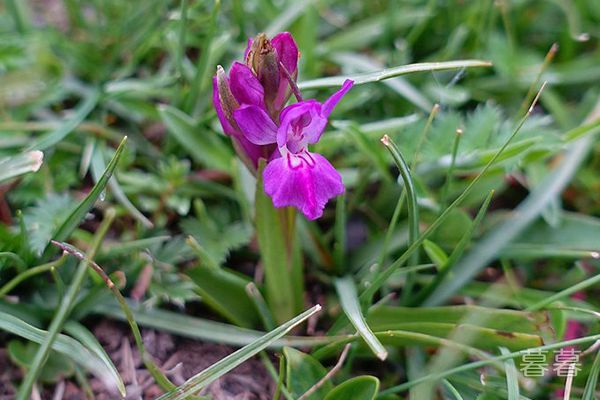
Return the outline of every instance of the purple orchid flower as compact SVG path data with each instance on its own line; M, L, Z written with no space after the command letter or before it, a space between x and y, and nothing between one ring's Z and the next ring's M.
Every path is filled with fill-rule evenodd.
M314 100L301 101L284 108L280 115L279 125L275 124L264 109L258 105L244 105L234 111L233 116L237 124L248 141L258 146L276 143L279 151L273 154L264 171L264 190L272 199L275 207L293 206L300 210L309 219L313 220L320 217L328 200L343 193L345 189L340 175L322 155L308 151L308 145L316 143L324 130L330 114L338 102L352 87L354 81L346 80L341 89L322 104Z
M237 152L240 157L252 171L256 171L259 158L269 158L276 148L273 143L258 145L248 140L244 135L233 117L233 113L241 107L249 105L258 107L267 113L274 121L278 120L281 110L291 95L290 85L295 85L298 70L297 66L299 54L297 46L289 32L284 32L277 35L270 41L264 34L259 34L255 40L250 39L245 54L246 65L236 62L232 66L228 77L221 65L217 69L217 73L213 79L213 101L216 112L225 134L231 137Z

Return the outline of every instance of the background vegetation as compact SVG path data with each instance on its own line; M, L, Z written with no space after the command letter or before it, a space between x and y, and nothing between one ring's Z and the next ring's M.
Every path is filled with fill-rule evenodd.
M254 398L353 399L597 399L600 287L600 148L597 136L600 126L600 9L596 0L359 1L316 0L146 1L96 0L28 1L5 0L0 19L0 347L6 363L0 379L0 395L27 400L30 390L49 396L69 381L89 396L126 390L131 398L180 398L206 386L242 361L266 349L250 374L269 371L263 388L246 390ZM234 155L229 139L222 135L211 101L214 68L240 59L248 37L264 31L271 35L284 30L292 31L302 52L299 81L305 97L326 98L335 89L318 78L359 74L410 64L459 60L451 70L407 73L393 69L384 80L370 79L352 89L332 115L330 126L315 150L327 156L342 173L348 192L329 205L324 218L312 223L298 215L295 228L303 274L290 275L276 264L282 253L276 237L269 237L268 211L252 177ZM167 372L158 347L141 335L152 329L199 341L246 347L195 377L205 364L182 376ZM153 376L144 388L99 344L98 323L107 319L130 320L115 332L127 338L131 329L138 368ZM580 369L571 383L549 370L544 377L524 377L523 354L532 348L546 351L551 369L556 351L570 344L580 350ZM265 273L276 282L291 280L292 287L266 294ZM467 68L467 59L490 60L490 67ZM256 241L255 206L259 215L258 232L267 238L259 248ZM234 398L211 385L207 394L219 398ZM527 112L543 81L547 83L536 105ZM390 136L391 153L379 142L384 133ZM398 178L403 157L411 174ZM297 299L291 310L276 300ZM324 310L311 309L290 322L283 323L318 303Z

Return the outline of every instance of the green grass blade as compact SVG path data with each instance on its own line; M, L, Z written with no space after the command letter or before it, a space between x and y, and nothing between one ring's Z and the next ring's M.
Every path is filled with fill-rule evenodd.
M464 400L463 398L458 391L448 380L444 379L443 382L444 387L448 390L447 391L451 393L455 400Z
M574 285L567 288L532 305L526 308L529 311L535 311L541 309L550 304L560 299L587 288L600 283L600 274L598 274Z
M282 337L295 327L320 310L320 306L316 305L270 332L248 345L226 357L189 379L185 383L173 390L161 396L158 400L181 400L205 387L220 377L233 369L266 348L274 341Z
M417 250L424 240L436 230L451 213L451 211L459 205L469 194L485 174L494 164L496 160L500 157L523 126L529 115L532 111L543 89L543 85L527 113L520 121L512 133L500 148L475 178L469 184L465 189L439 216L420 237L420 238L409 247L402 256L386 269L381 272L376 276L371 284L361 295L361 299L366 302L380 289L388 278L411 257L413 253Z
M78 364L98 377L108 386L116 386L123 395L125 395L125 389L120 376L114 367L98 357L90 348L85 346L74 338L63 334L59 334L51 345L52 350L56 351L70 358ZM20 319L13 315L4 312L0 312L0 329L38 344L43 343L49 332L35 327Z
M495 191L492 190L485 199L475 218L450 255L442 270L438 273L433 281L422 289L410 304L419 304L432 293L435 289L443 280L445 276L451 272L453 268L462 256L468 245L471 241L474 233L481 223L488 210L491 201Z
M117 178L109 180L108 184L114 197L122 206L128 210L132 217L138 221L146 228L150 229L154 227L153 223L140 211L135 206L126 195L123 190L117 179ZM91 160L91 169L95 180L98 181L101 177L102 171L106 170L104 155L105 149L102 144L95 147L92 153Z
M355 85L359 85L367 83L377 82L403 75L420 72L425 72L477 67L489 67L492 65L489 61L477 60L461 60L457 61L422 63L411 64L385 69L375 72L329 77L312 80L299 83L298 87L303 90L321 88L341 86L346 79L353 79Z
M581 400L594 400L595 398L596 389L598 381L598 378L600 374L600 352L597 352L585 386L583 395Z
M80 262L68 290L63 299L48 329L48 333L38 349L31 364L30 369L26 375L17 393L16 400L29 400L33 386L38 378L44 364L47 359L52 345L55 341L72 309L87 272L89 262L96 254L115 216L114 210L111 212L107 212L105 217L98 229L90 246L89 259L85 261Z
M355 285L351 277L346 277L335 280L335 285L340 301L343 310L350 321L375 355L381 360L387 359L387 351L368 326L362 313Z
M14 156L0 159L0 184L11 179L30 172L37 172L43 163L43 153L40 151L30 151L28 152Z
M200 94L204 92L208 83L211 72L209 68L209 63L211 55L211 50L217 28L217 21L221 5L221 0L215 0L214 5L209 17L207 24L207 33L203 41L203 48L197 64L196 71L191 86L190 92L186 100L186 105L185 109L192 115L195 115L195 112Z
M90 92L71 117L54 130L45 134L35 141L27 150L44 150L57 144L80 125L94 109L100 99L101 94L99 90L95 89Z
M216 133L206 130L198 129L197 123L187 114L176 108L165 105L160 105L158 109L161 119L175 139L195 161L202 164L211 169L219 169L225 171L229 171L232 154L230 150Z
M409 225L409 246L413 245L418 240L419 234L419 212L416 193L409 167L396 144L391 139L388 135L384 135L381 141L392 156L400 172L400 175L404 184L404 189L406 193ZM406 303L411 296L414 274L407 274L406 283L402 293L403 302ZM415 250L411 256L410 264L415 265L419 264L418 251Z
M77 322L69 321L64 326L65 331L78 340L101 361L108 370L113 378L117 383L119 392L124 396L126 393L124 384L120 375L109 356L93 334L84 326Z
M266 27L264 31L268 37L272 37L278 33L283 31L287 29L294 21L302 15L307 7L319 0L303 0L303 1L288 3L284 10L281 14L271 21L271 23Z
M8 294L13 289L22 282L27 279L31 277L45 272L50 271L62 265L66 259L63 257L51 262L37 266L26 269L17 275L9 281L0 287L0 298L1 298Z
M437 380L445 378L461 372L467 371L487 366L504 360L517 358L535 351L550 351L568 346L572 346L596 341L600 339L600 334L597 334L572 340L559 342L551 344L522 350L494 357L484 360L469 363L440 372L434 374L430 374L409 382L389 388L381 392L381 395L397 393L402 392L422 382Z
M157 309L148 310L143 307L137 307L129 303L135 320L139 325L175 334L184 337L237 346L244 346L260 338L265 332L240 327L215 321L184 315L175 312ZM279 349L284 346L295 347L310 347L330 343L340 337L320 336L287 336L269 344L268 348ZM94 308L95 312L121 320L126 320L119 307L114 304L104 304L100 303Z
M454 279L443 282L425 301L424 305L436 305L442 303L468 282L483 268L498 255L500 251L541 215L546 206L562 192L569 183L588 153L593 139L591 136L584 136L570 146L562 158L562 162L535 187L528 196L514 211L510 217L492 231L475 245L471 251L459 262L453 270L455 274ZM600 117L600 101L585 122L587 123Z
M96 184L85 198L62 224L53 237L57 241L64 241L68 239L71 234L85 217L105 188L115 169L121 157L127 142L127 137L124 137L122 140L113 157L108 164L106 169Z
M510 358L504 361L505 368L505 372L507 384L508 396L508 400L519 400L520 398L519 390L518 373L514 360ZM504 347L500 347L501 354L504 355L509 354L509 350Z

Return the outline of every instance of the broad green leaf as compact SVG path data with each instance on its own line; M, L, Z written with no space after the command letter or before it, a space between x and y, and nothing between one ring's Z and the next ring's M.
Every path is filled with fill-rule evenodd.
M453 335L458 338L465 337L465 343L456 341L454 343L484 350L493 350L500 346L504 346L514 351L543 344L543 339L537 335L491 329L465 324L460 325L434 322L426 323L414 323L398 324L396 329L379 332L374 333L385 345L389 344L399 346L409 346L412 340L411 333L425 335L433 339L434 344L435 338L444 339Z
M313 357L298 350L287 347L283 351L286 362L286 385L289 392L297 399L318 382L327 374L327 370ZM306 400L319 400L324 398L334 385L328 380L316 391L306 398Z
M547 315L543 312L528 312L499 309L467 305L458 305L460 306L424 307L415 308L409 307L381 306L372 308L367 315L367 321L374 330L379 331L390 329L397 329L398 324L413 323L437 323L460 324L462 320L480 321L482 327L493 329L524 333L535 334L548 327Z
M206 167L212 169L219 169L225 171L229 171L231 164L232 153L228 146L219 138L218 134L207 129L201 129L194 120L182 111L167 105L161 105L158 110L161 118L169 131L182 147L187 152L193 157L195 161L202 164Z
M15 156L0 158L0 184L8 180L30 172L34 172L38 171L42 164L44 154L40 151L35 150L23 153Z
M328 393L324 400L374 400L379 390L379 380L373 376L357 376L346 381L337 386Z
M259 317L256 309L246 291L246 285L252 280L225 268L212 268L204 265L200 265L185 272L196 285L196 292L201 295L203 301L216 311L235 324L247 328L255 326L259 322Z
M321 307L317 305L297 316L253 342L217 362L189 379L183 384L160 397L156 400L181 400L192 394L197 392L236 367L268 347L269 344L285 335L296 326L303 322L312 315L320 311Z

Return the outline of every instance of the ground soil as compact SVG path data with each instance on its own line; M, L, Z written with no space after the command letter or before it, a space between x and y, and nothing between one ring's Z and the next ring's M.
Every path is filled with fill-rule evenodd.
M217 344L195 341L152 330L143 330L142 335L147 350L173 383L179 384L234 351L231 347ZM124 324L108 320L102 320L92 330L111 358L118 369L126 385L127 393L126 400L154 400L163 393L143 366L131 335ZM275 384L261 362L256 359L251 359L207 387L201 394L216 400L264 400L271 399ZM56 384L43 387L34 397L42 399L82 400L87 399L85 392L73 377L67 377ZM22 377L22 371L10 361L5 349L0 348L0 400L10 400L14 398L16 386ZM101 381L93 377L88 377L95 399L100 400L113 400L121 398L118 393L109 391Z

